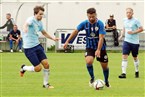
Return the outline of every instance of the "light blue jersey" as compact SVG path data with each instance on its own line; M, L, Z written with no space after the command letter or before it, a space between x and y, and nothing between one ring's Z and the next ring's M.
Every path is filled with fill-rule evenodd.
M36 20L34 16L29 18L28 18L26 22L28 25L28 32L22 32L23 44L23 48L25 49L34 47L38 45L39 43L40 45L39 38L39 32L40 34L43 30L43 26L41 21Z
M126 32L130 31L134 31L138 29L140 26L141 28L141 25L139 21L135 18L130 19L126 18L125 17L124 22L125 33L125 37L124 41L135 44L139 44L139 34L138 33L136 34L129 34Z

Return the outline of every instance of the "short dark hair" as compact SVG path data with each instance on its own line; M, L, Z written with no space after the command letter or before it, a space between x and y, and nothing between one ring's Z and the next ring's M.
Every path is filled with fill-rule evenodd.
M92 14L96 13L96 9L94 8L90 8L88 9L87 10L87 14Z
M114 15L112 14L110 14L110 17L114 17Z
M11 16L11 14L9 13L5 14Z
M34 9L34 16L36 13L37 15L40 10L43 11L44 11L44 8L41 6L36 6Z

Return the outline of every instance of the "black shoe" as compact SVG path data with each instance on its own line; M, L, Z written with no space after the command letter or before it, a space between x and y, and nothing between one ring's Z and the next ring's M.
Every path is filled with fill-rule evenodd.
M122 74L117 77L121 78L126 78L126 74L122 73Z
M92 87L94 82L94 79L91 79L89 82L89 86Z
M139 72L135 72L135 78L139 78Z
M25 70L23 70L24 65L25 66L24 63L21 67L20 71L20 75L22 78L25 72Z
M53 86L48 83L49 84L43 85L43 88L51 88L49 89L55 88Z
M105 86L109 88L110 87L112 86L108 83L110 82L106 82L105 85Z

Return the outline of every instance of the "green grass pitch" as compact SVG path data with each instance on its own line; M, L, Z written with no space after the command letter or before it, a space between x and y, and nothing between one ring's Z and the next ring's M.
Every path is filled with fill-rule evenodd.
M102 90L93 90L95 89L89 87L88 84L90 78L86 68L84 57L84 53L47 53L48 61L49 59L51 73L49 82L56 88L52 89L48 89L42 88L43 79L42 75L42 71L38 73L30 72L26 72L23 78L19 76L19 72L21 64L31 65L30 63L25 56L24 53L0 53L0 80L1 78L0 85L0 91L1 95L0 97L144 97L145 93L144 92L145 84L144 79L145 75L144 71L145 61L144 53L140 53L139 55L140 63L140 78L135 78L134 75L134 68L133 61L131 56L129 56L128 62L127 75L127 79L119 79L118 76L121 72L121 53L108 53L109 59L110 74L109 79L111 86L111 88L105 88ZM94 71L96 79L98 79L98 78L103 80L103 73L100 65L98 62L94 61Z

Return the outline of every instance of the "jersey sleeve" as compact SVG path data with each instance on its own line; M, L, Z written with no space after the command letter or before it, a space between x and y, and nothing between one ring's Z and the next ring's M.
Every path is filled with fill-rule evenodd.
M116 27L116 20L114 20L114 24Z
M107 26L108 22L108 18L105 23Z
M106 34L106 33L103 22L99 21L99 34Z
M42 32L44 30L42 21L41 23L40 30Z
M141 25L140 21L136 19L136 24L138 28L142 26Z
M13 18L11 18L11 21L14 26L16 24Z
M21 33L19 29L18 31L18 35L21 35Z
M33 19L32 18L28 18L26 21L26 22L28 25L32 25Z
M13 31L12 29L9 33L11 36L13 32Z
M80 31L84 30L85 28L85 23L87 22L83 21L85 22L81 22L77 27L77 30Z

